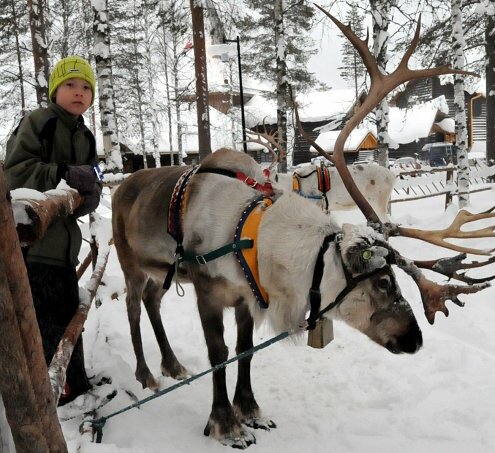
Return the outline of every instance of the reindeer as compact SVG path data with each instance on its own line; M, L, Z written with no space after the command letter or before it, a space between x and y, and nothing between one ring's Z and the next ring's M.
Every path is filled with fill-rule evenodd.
M286 191L293 191L303 197L314 201L326 212L334 210L348 210L356 208L356 204L345 187L338 170L334 167L325 164L317 165L312 164L297 168L290 174L276 173L277 164L285 153L284 149L277 136L277 131L269 133L265 126L264 131L253 132L248 130L247 142L257 143L267 148L273 157L272 163L269 167L267 173L277 186ZM352 177L361 192L373 208L382 222L389 221L388 206L395 183L396 176L392 171L377 165L353 165L348 167Z
M387 241L388 234L407 231L384 225L369 206L363 205L349 174L342 170L342 145L350 129L345 127L333 157L344 183L374 226L339 225L319 208L298 195L272 188L256 162L244 154L227 150L218 151L204 159L199 167L176 167L142 170L127 178L115 192L112 203L114 241L127 286L127 306L132 341L137 360L136 377L143 386L155 390L159 387L145 362L139 326L142 300L151 321L162 354L161 373L177 379L184 378L188 373L172 351L160 318L160 302L175 270L176 283L191 281L196 291L198 308L212 367L228 359L228 350L223 337L223 311L225 307L234 307L237 326L237 354L253 347L253 327L266 319L275 331L303 332L326 319L342 320L392 353L416 353L422 345L422 334L409 303L402 296L391 265L399 265L411 275L420 288L427 317L431 323L437 310L447 314L446 299L459 304L458 294L477 292L486 287L486 283L468 281L460 271L464 268L459 257L447 266L437 266L440 261L415 263L401 256ZM232 405L229 400L224 367L213 372L213 404L204 432L226 445L244 449L255 441L255 436L246 427L270 429L276 426L272 420L262 415L251 386L251 356L239 359L237 381ZM468 286L438 285L426 279L418 268L422 265L468 282ZM256 234L244 234L239 219L246 219L249 211L261 218ZM259 269L252 271L253 281L246 278L247 271L238 264L251 252L257 260ZM386 87L357 114L361 115L390 90L391 83L380 82ZM407 70L407 60L398 75L386 76L403 80ZM429 71L432 75L453 72L448 67ZM370 56L365 55L369 67L373 64ZM407 79L417 75L407 72Z

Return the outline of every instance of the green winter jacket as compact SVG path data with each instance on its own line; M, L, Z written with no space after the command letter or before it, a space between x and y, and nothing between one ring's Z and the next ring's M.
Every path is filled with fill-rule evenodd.
M57 105L52 103L46 108L39 108L26 115L19 126L11 152L6 156L5 173L9 189L28 188L42 192L56 188L63 174L59 169L59 164L74 165L92 164L96 162L95 140L93 134L85 125L82 117L76 118ZM75 215L70 215L66 218L58 219L50 226L45 235L29 249L27 261L76 268L82 239Z

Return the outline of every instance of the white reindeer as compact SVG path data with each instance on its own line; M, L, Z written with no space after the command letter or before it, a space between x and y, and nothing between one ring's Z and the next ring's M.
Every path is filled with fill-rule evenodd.
M294 170L292 174L277 174L279 187L285 190L291 190L303 197L315 200L324 210L348 210L356 208L356 204L345 187L338 170L334 167L315 165L311 164ZM375 211L382 222L389 222L388 206L395 183L395 174L389 170L378 165L353 165L348 167L352 177L358 187ZM323 181L328 181L327 185Z

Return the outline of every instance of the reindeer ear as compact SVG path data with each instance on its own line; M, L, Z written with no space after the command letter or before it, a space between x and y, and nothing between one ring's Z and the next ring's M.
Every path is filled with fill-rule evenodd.
M359 274L371 271L382 267L387 264L386 257L388 253L388 249L379 245L375 244L376 239L376 233L370 227L364 226L359 226L348 224L343 224L343 238L340 245L342 257L344 263L352 274Z

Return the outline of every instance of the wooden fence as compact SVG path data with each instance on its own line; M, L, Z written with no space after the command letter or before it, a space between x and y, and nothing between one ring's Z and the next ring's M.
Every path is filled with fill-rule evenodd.
M396 203L416 200L443 195L446 199L446 205L448 205L454 196L458 194L458 188L456 183L457 171L455 166L432 168L427 170L417 169L406 167L397 174L397 178L390 202L391 204ZM490 190L494 187L495 177L495 167L489 167L484 164L478 164L470 168L469 185L469 192L473 193L486 190Z

